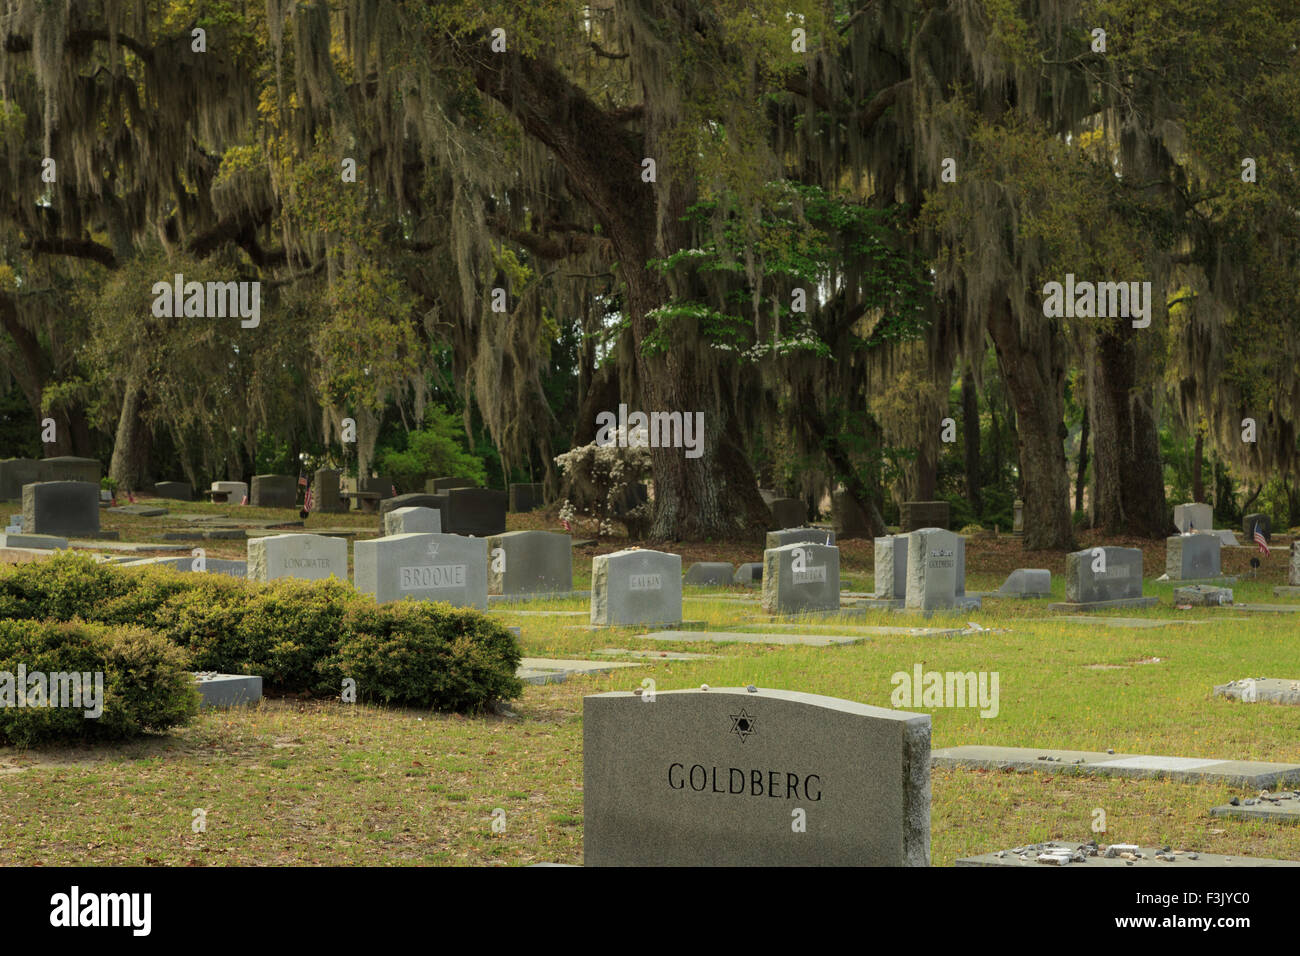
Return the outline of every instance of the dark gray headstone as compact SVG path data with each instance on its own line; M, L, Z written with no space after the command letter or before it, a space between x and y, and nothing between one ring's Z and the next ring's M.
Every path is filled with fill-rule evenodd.
M478 483L472 479L457 477L441 477L428 480L426 484L426 493L443 494L453 489L462 488L478 488Z
M950 523L950 507L948 501L912 501L902 503L900 518L901 531L907 533L924 528L935 528L947 530Z
M444 533L413 533L359 541L354 546L354 576L357 589L371 595L380 603L410 598L420 600L447 602L455 606L487 610L488 580L487 545L484 540Z
M70 537L94 537L100 533L99 482L63 481L31 483L23 487L23 532L30 534L41 534Z
M777 498L768 504L772 515L771 530L779 530L802 527L806 523L807 514L805 505L801 500L793 498Z
M1022 569L1013 570L996 594L1007 596L1025 598L1048 597L1051 592L1051 576L1049 569Z
M748 562L738 566L733 579L733 583L748 586L761 585L764 566L763 562Z
M165 481L154 484L154 497L173 500L188 501L193 500L193 490L188 482L174 481Z
M1268 515L1261 513L1252 513L1243 516L1242 529L1248 541L1252 540L1254 531L1257 524L1267 543L1271 543L1271 520Z
M572 591L572 538L568 535L537 530L500 533L488 538L489 572L489 594L515 595L566 592Z
M1142 551L1136 548L1103 547L1084 550L1068 554L1066 558L1066 593L1068 603L1087 603L1114 600L1140 598L1142 594Z
M23 485L50 480L49 467L44 461L21 458L0 459L0 499L21 500Z
M653 698L620 692L585 697L583 717L584 811L584 860L588 866L924 866L930 864L930 716L786 690L713 689L658 692Z
M44 459L44 466L48 469L46 481L80 481L93 483L98 485L102 476L102 464L96 459L85 458L70 456L61 456Z
M724 562L695 562L687 569L682 583L689 585L725 587L732 585L734 569L730 563Z
M340 473L333 469L322 468L316 470L313 477L313 490L314 496L313 511L324 513L342 513L348 510L347 502L340 497Z
M511 483L509 487L509 510L514 513L518 513L531 511L544 505L543 483Z
M479 536L501 534L505 532L506 522L507 494L503 491L475 488L458 488L447 491L447 503L443 511L444 529L452 533Z
M282 508L297 508L297 479L292 476L269 475L257 475L252 477L249 505L255 507Z
M375 493L380 495L381 500L395 497L394 483L391 476L381 475L379 476L367 476L359 479L359 491L367 493Z
M871 524L867 514L846 491L837 491L832 494L832 523L838 539L847 539L866 538L871 536Z

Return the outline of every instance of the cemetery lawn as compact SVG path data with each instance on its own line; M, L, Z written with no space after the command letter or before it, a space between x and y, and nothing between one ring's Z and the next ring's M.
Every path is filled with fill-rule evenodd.
M879 610L858 617L802 619L797 629L763 616L754 590L686 591L685 617L717 630L850 634L859 626L962 627L971 620L987 630L955 636L868 635L858 644L825 647L649 640L634 629L588 630L582 598L526 603L493 614L521 628L525 656L594 659L607 648L701 652L717 659L679 661L656 659L636 668L527 688L506 714L472 717L288 699L270 699L255 708L204 713L170 735L114 747L0 751L0 863L8 865L504 865L582 862L582 696L637 687L650 676L660 691L701 685L796 689L889 708L895 671L997 671L1000 712L987 720L974 708L907 708L932 714L934 748L972 744L1081 749L1194 757L1300 762L1300 707L1236 703L1212 696L1211 686L1250 676L1300 678L1300 615L1171 607L1172 585L1147 581L1145 593L1162 598L1159 608L1113 612L1080 623L1049 613L1045 601L986 601L984 610L922 619ZM1229 786L1081 776L1054 767L1037 773L932 771L931 848L934 865L950 865L959 857L1041 840L1125 842L1231 855L1300 859L1300 827L1208 817L1209 808L1255 792ZM1010 539L971 539L967 544L968 591L992 590L1016 566L1050 567L1060 601L1063 555L1022 555ZM1237 602L1286 604L1270 590L1284 580L1285 546L1276 544L1258 579L1233 584ZM870 542L844 542L845 589L871 590ZM694 546L684 559L757 560L756 549ZM575 588L588 585L591 554L617 550L621 541L575 551ZM356 523L371 535L375 516L312 516L303 530ZM1225 551L1225 573L1240 573L1253 551ZM211 556L240 557L243 542L213 541ZM1164 545L1148 546L1147 576L1160 574ZM1169 622L1157 628L1105 626L1113 618ZM504 810L505 831L493 834L493 810ZM1091 831L1098 808L1105 813L1106 833ZM123 541L142 540L143 531L132 528ZM195 833L196 809L206 828Z

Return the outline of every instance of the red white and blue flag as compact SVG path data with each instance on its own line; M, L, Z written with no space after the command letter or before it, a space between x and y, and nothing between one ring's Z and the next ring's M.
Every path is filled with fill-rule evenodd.
M299 484L305 487L303 510L309 512L313 510L314 498L312 488L304 475L300 474L299 480Z
M1266 541L1265 537L1260 528L1259 522L1255 522L1253 534L1253 539L1258 546L1260 552L1267 556L1271 553Z

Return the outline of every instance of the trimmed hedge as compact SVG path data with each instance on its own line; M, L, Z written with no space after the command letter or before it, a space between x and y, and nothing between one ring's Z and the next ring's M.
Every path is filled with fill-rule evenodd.
M121 740L148 732L160 732L189 721L198 711L200 699L185 652L158 635L138 628L113 628L81 622L48 622L29 620L0 620L0 741L25 747L50 742ZM95 687L93 676L83 692L80 706L17 706L18 695L30 686L18 686L20 672L45 674L47 696L54 697L55 674L102 675L102 685ZM97 703L103 710L97 718L85 716Z
M407 601L380 605L345 582L281 579L265 584L245 582L225 575L185 572L158 566L121 568L66 551L46 561L0 567L0 618L81 620L104 625L129 625L153 631L187 652L192 668L261 676L269 688L285 692L338 696L344 677L356 679L358 700L460 711L479 711L492 700L518 698L523 684L514 675L522 655L512 632L483 613L439 603Z

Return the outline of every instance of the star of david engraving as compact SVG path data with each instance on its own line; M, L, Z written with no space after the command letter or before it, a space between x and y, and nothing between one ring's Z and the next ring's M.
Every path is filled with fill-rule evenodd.
M747 736L756 733L756 718L748 714L743 707L738 714L729 715L732 722L730 733L736 734L743 742Z
M427 552L431 558L437 556L438 550L438 542L430 541L427 548Z

